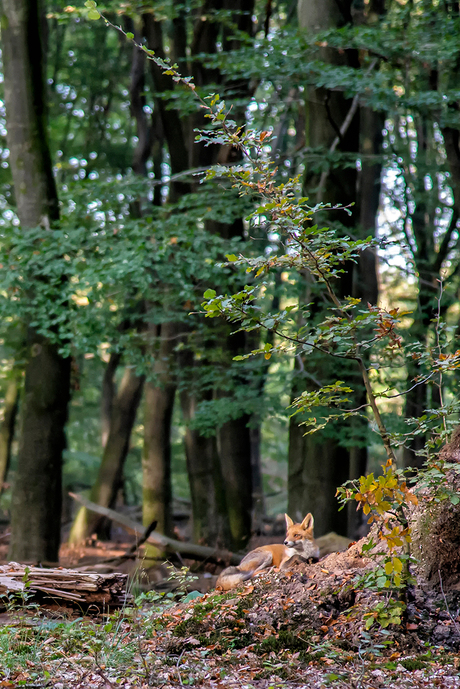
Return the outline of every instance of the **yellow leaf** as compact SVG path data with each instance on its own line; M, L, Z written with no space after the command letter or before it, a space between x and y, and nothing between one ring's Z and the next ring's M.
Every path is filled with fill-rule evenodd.
M393 558L393 567L395 572L399 574L402 571L403 565L402 561L398 558Z
M393 564L391 561L387 561L385 565L385 572L389 577L393 571Z
M369 514L369 513L371 509L369 505L370 504L364 504L363 508L363 512L365 515Z

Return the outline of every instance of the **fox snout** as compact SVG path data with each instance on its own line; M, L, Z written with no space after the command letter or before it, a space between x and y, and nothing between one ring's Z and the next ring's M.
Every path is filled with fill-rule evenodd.
M287 547L294 547L295 543L294 541L291 541L287 539L284 541L284 545Z

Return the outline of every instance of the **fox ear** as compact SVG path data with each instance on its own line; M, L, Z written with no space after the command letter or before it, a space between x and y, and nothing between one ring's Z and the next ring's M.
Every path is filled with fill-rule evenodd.
M285 513L285 517L286 527L287 529L291 528L294 524L293 520Z
M303 520L301 524L301 528L305 530L312 530L314 526L314 519L312 514L308 513Z

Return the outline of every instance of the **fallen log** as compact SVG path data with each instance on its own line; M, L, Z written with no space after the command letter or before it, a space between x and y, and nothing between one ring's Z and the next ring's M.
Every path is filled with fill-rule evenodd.
M176 540L153 531L146 540L151 543L163 549L167 552L176 552L187 557L221 563L239 564L241 556L228 551ZM143 538L146 529L140 523L133 520L129 517L108 508L97 505L83 496L69 492L69 496L76 501L85 506L89 510L106 517L119 524L127 531L134 534L138 538Z
M69 601L83 608L94 606L103 610L121 607L133 597L126 592L127 575L119 573L102 574L91 572L77 572L73 570L60 568L48 569L23 565L15 562L11 562L0 567L0 597L10 594L27 595L27 602L39 602L44 605L52 603L62 604Z

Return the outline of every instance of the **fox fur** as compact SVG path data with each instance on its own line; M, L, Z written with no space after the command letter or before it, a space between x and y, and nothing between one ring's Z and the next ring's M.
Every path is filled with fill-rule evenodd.
M319 555L319 548L315 542L313 534L314 520L312 514L308 513L300 524L295 524L289 516L285 513L286 529L286 537L283 544L277 544L261 546L251 551L245 555L238 566L232 566L223 570L217 579L216 588L227 591L252 578L261 571L270 567L284 568L291 559L297 556L304 560L311 558L318 559Z

